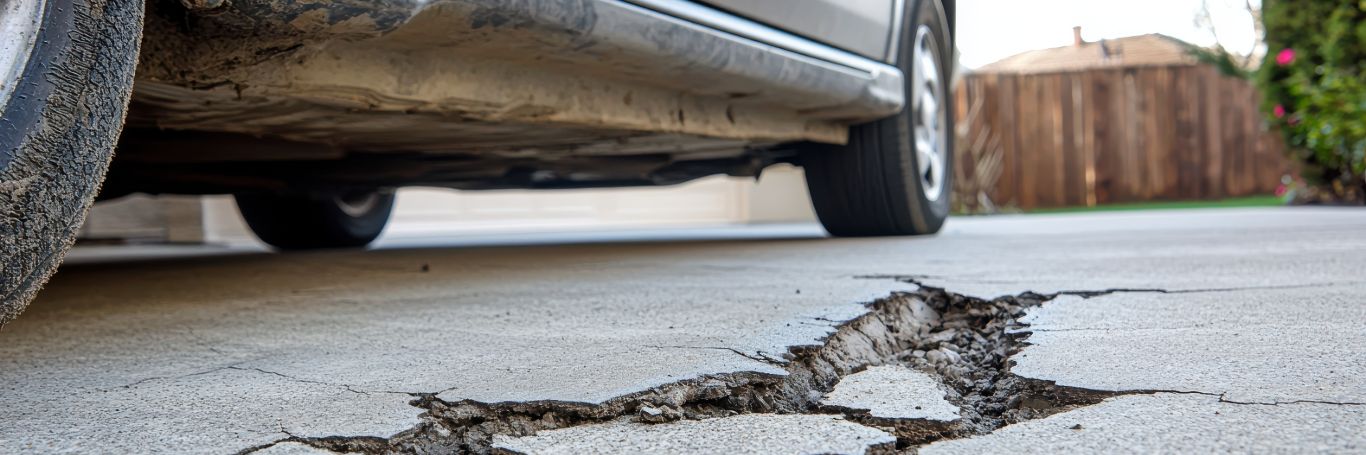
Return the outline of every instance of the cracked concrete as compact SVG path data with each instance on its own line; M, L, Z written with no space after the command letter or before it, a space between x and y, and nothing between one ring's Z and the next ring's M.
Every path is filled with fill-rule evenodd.
M1362 409L1310 404L1295 405L1291 408L1244 406L1219 402L1217 398L1201 395L1160 393L1149 395L1129 395L1109 399L1097 405L1010 426L986 436L935 443L918 450L923 455L1003 453L1204 453L1358 453L1366 449L1366 413Z
M1065 386L1107 391L1148 390L1204 392L1237 402L1319 401L1330 402L1366 402L1366 390L1360 378L1366 377L1366 366L1359 348L1366 345L1366 312L1361 286L1325 286L1299 289L1277 289L1207 292L1178 295L1146 294L1115 294L1082 301L1061 301L1028 311L1029 346L1015 358L1014 374L1052 381Z
M291 434L341 433L358 435L388 436L420 423L402 397L354 394L336 386L307 383L245 369L223 368L200 374L152 380L134 385L103 390L76 388L64 390L7 389L0 417L6 429L0 436L0 446L7 453L42 453L231 452L239 449L223 443L225 439L266 442L286 438ZM56 389L70 379L50 375L43 380Z
M333 450L375 453L412 452L487 452L498 437L522 437L564 428L604 423L635 414L636 422L685 424L692 421L760 413L819 413L822 393L831 389L840 379L863 366L887 362L912 348L927 330L913 330L925 326L938 326L942 315L952 314L955 303L945 299L940 291L901 292L868 304L866 314L843 323L818 346L791 347L784 361L773 360L770 364L784 365L780 374L767 374L744 371L683 380L598 403L582 403L544 400L520 402L485 403L471 400L447 401L438 395L425 397L415 404L427 410L424 424L387 439L359 438L334 438L329 440L290 438ZM879 419L851 409L847 416L866 425L882 427L896 435L896 442L946 433L951 428L937 423L926 427L905 419ZM653 433L634 426L599 426L603 430L585 433L569 432L577 438L599 438L601 433ZM840 427L834 425L829 436L837 441Z
M327 450L316 448L300 442L279 442L252 452L254 455L328 455L336 453Z
M897 439L889 434L833 416L815 415L791 415L749 414L714 419L685 421L669 425L647 425L620 421L609 424L576 427L543 432L535 436L516 438L499 437L494 444L495 448L520 453L551 454L685 454L708 453L765 454L864 453L889 451Z
M781 240L726 242L717 239L606 245L426 249L197 259L67 266L25 317L0 333L0 422L15 423L0 438L0 451L73 451L212 452L297 450L299 445L371 452L424 448L433 451L486 451L495 436L597 424L616 425L667 434L670 427L765 412L831 413L896 436L901 450L948 437L970 445L1081 412L1129 414L1115 428L1165 419L1185 408L1155 404L1113 407L1130 399L1185 397L1201 412L1239 405L1206 395L1153 393L1165 389L1225 394L1225 400L1357 402L1350 391L1366 389L1360 376L1298 375L1285 368L1319 371L1366 359L1354 343L1306 334L1326 322L1330 335L1365 320L1351 294L1366 290L1366 213L1346 210L1286 209L957 219L938 238L810 240L801 235ZM815 402L845 374L878 363L899 363L939 375L964 420L953 427L907 426L869 416L824 409ZM1140 429L1124 429L1156 450L1175 450L1187 441ZM1323 404L1274 405L1279 419L1320 418ZM1241 339L1257 345L1240 351L1217 329L1241 323L1264 334ZM889 278L900 275L953 293L924 289L866 307L863 303L917 287ZM1330 441L1354 420L1338 419L1304 430ZM1254 438L1255 419L1228 419L1221 430ZM1124 367L1127 361L1187 372L1167 378ZM1066 444L1089 444L1070 431L1048 436ZM1164 346L1162 332L1190 331ZM1217 352L1218 360L1181 352ZM1029 328L1014 321L1028 311Z
M685 245L523 248L483 251L421 250L241 257L176 262L69 267L25 318L0 332L0 382L20 390L0 396L0 421L15 423L0 438L0 451L41 447L77 451L99 448L117 451L220 452L258 447L284 438L389 437L417 426L424 409L408 404L423 393L448 403L557 402L595 404L672 383L712 375L781 375L785 370L752 356L816 343L833 332L835 323L802 323L849 320L868 311L861 303L915 286L890 280L858 280L836 274L778 270L759 280L727 270L699 266L697 258L725 251L730 245ZM650 346L727 346L727 350L654 347ZM114 442L103 436L112 433L129 435Z

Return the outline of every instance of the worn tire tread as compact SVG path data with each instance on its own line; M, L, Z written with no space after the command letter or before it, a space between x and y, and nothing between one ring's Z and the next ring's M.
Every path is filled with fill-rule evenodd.
M13 101L0 118L0 153L5 154L0 165L0 327L17 317L51 276L72 244L102 183L123 124L134 75L141 36L144 3L140 0L74 0L49 3L40 37Z

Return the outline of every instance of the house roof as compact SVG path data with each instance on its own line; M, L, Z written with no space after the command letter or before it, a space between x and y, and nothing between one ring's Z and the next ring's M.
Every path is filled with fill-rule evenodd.
M1082 43L1078 45L1031 51L1015 55L973 70L980 73L1039 73L1076 71L1095 68L1180 65L1197 64L1198 60L1190 54L1191 45L1178 39L1159 34L1150 34L1116 39Z

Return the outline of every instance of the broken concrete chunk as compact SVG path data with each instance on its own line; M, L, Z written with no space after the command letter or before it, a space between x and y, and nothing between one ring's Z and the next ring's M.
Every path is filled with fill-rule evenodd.
M656 407L645 405L638 410L637 421L644 423L663 423L675 421L680 419L684 416L679 410L668 406Z
M844 377L822 401L823 405L853 409L868 410L872 417L892 419L919 419L946 422L959 420L959 408L945 400L945 391L939 381L925 373L899 365L871 367L864 371ZM930 351L931 355L941 351Z
M947 359L944 353L939 350L933 350L926 353L927 360L934 364L941 364L945 363Z
M620 420L607 424L582 426L541 432L534 436L516 438L495 436L493 448L527 454L635 454L640 453L663 454L722 453L733 454L811 454L820 453L863 454L871 450L892 449L897 439L883 431L850 422L836 416L812 415L747 414L706 420L686 420L667 424L647 425Z

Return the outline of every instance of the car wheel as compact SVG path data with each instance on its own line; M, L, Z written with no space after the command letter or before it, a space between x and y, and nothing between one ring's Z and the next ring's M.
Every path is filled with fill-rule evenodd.
M132 85L142 28L143 0L9 0L0 3L0 97L0 326L17 317L54 271L72 243L104 178L124 117Z
M298 250L332 248L356 248L366 246L379 236L388 221L395 199L392 191L353 191L343 193L298 195L256 194L238 194L236 199L240 212L254 233L263 241L281 250Z
M802 157L812 202L821 222L830 233L837 236L924 235L938 232L948 215L952 176L953 124L950 84L953 49L948 26L942 7L937 0L919 0L908 10L899 45L897 63L906 76L907 106L896 116L852 127L847 145L809 144Z

